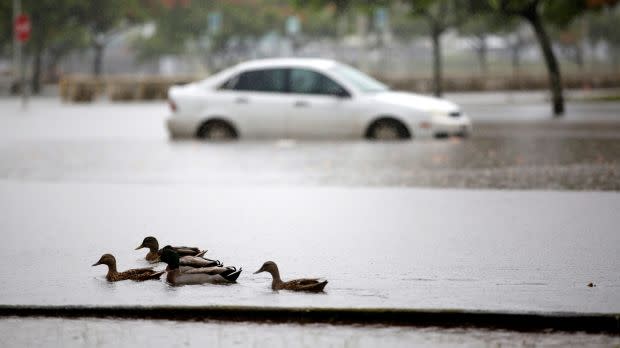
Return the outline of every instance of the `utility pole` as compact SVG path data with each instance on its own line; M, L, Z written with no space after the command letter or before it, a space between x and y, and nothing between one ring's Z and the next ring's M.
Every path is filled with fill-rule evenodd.
M17 28L17 20L21 13L21 0L13 0L13 76L14 81L16 81L19 74L19 88L21 95L23 109L27 109L28 99L28 88L26 82L26 76L25 65L23 61L23 43L25 42L18 37Z

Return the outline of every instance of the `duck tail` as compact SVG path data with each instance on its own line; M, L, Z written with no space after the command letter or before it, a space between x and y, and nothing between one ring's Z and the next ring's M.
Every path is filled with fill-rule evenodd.
M323 291L328 282L327 280L326 280L322 282L318 284L317 283L316 289L318 292Z
M225 279L230 282L236 282L236 281L241 273L242 272L242 268L241 268L238 270L237 270L233 267L232 267L225 271L226 272L221 273L221 276Z
M145 280L155 280L160 279L163 274L167 272L165 271L159 271L161 272L156 272L148 276Z
M203 257L206 253L209 250L203 250L201 251L200 251L194 256L199 257Z
M214 260L206 258L203 259L208 260L206 261L211 262L205 267L223 267L223 264L218 260Z

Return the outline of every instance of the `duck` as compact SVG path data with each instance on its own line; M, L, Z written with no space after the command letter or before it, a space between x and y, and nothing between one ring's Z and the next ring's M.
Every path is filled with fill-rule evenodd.
M192 256L189 255L185 256L179 256L179 267L182 273L183 272L193 268L215 267L219 267L223 266L222 262L218 260L212 260L205 257L201 255L197 256ZM167 250L171 250L175 251L174 247L167 245L162 248L160 252ZM166 271L170 270L169 266L167 266Z
M263 272L267 272L271 274L273 279L272 282L272 290L288 290L295 291L318 292L322 292L328 282L327 280L321 280L316 278L310 279L296 279L285 282L280 278L280 274L276 263L272 261L268 261L263 264L261 268L253 273L256 274Z
M139 246L134 250L138 250L144 248L149 248L149 252L146 254L145 259L153 263L160 261L160 257L162 250L159 249L159 244L156 238L152 236L147 236ZM178 247L171 247L181 256L196 256L200 257L206 253L206 250L203 251L196 247L176 246Z
M160 259L168 265L167 270L168 268L166 279L167 282L173 285L186 285L212 283L214 284L229 283L235 283L242 271L241 267L238 271L235 267L231 266L224 267L220 266L212 267L192 268L182 271L180 268L178 253L172 249L166 249L162 251Z
M156 271L151 268L146 268L130 269L126 271L122 272L118 272L116 266L116 260L114 256L110 254L105 254L96 262L92 266L102 265L103 264L108 266L108 272L106 275L106 279L111 282L126 280L142 281L149 280L155 280L159 279L166 271Z

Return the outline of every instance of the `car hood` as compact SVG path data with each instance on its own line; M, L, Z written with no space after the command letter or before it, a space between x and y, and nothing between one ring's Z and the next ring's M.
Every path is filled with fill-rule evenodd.
M412 108L419 110L430 111L443 111L448 112L455 111L459 109L457 105L449 101L433 97L413 93L403 92L387 91L375 94L371 97L374 101Z

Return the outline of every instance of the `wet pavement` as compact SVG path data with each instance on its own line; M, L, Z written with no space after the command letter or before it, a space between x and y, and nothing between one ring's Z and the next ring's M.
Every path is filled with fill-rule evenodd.
M161 321L82 319L78 320L66 319L27 319L9 318L0 320L0 332L5 346L88 347L150 346L154 345L166 347L331 347L408 347L416 346L431 347L523 347L544 346L565 347L569 346L590 347L608 347L620 345L620 337L616 336L556 333L520 333L498 330L417 328L366 326L289 325L249 324L235 325L213 322L183 322Z

